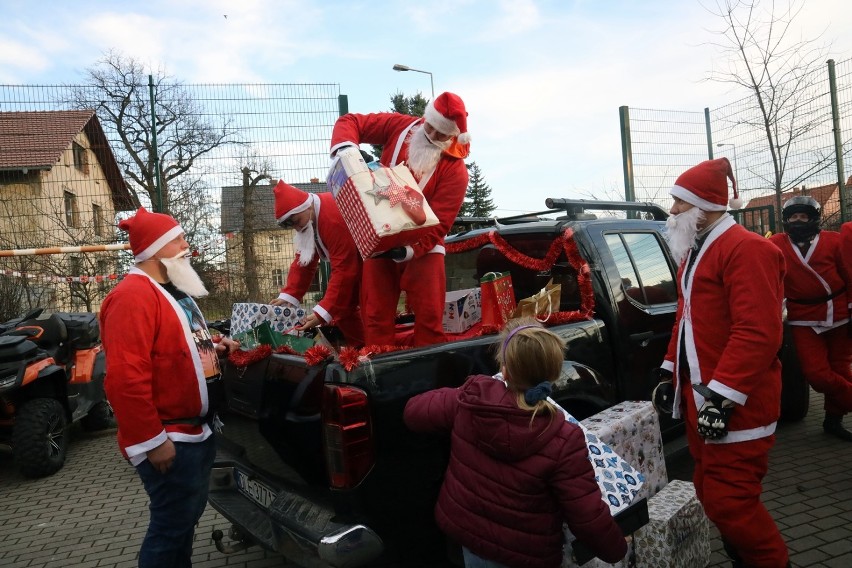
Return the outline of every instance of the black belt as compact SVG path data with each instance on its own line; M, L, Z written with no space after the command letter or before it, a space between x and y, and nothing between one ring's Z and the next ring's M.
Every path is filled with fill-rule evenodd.
M799 299L787 298L787 301L799 304L808 305L815 305L824 303L829 301L837 297L846 292L846 287L844 287L839 290L827 296L817 298Z
M206 423L208 425L212 424L215 414L213 412L208 416L201 416L186 418L180 418L167 420L163 420L161 424L168 425L179 425L177 424L185 425L200 426Z

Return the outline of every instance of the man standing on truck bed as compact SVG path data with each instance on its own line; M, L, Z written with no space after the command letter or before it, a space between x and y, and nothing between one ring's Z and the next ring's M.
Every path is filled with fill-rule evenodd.
M792 326L793 339L804 376L813 389L825 395L823 431L846 441L852 441L852 433L842 425L843 416L852 409L852 349L847 332L849 317L849 299L852 292L852 283L842 260L840 238L837 232L820 230L820 205L813 197L800 195L786 201L781 210L785 234L775 234L769 239L784 253L787 269L784 284L788 324Z
M128 232L136 264L104 300L100 314L102 338L106 359L105 389L118 425L118 442L123 455L136 469L150 500L150 522L138 556L140 568L190 567L194 529L206 506L209 477L215 455L215 445L211 425L215 414L207 391L221 385L218 356L237 346L227 338L214 346L203 316L192 298L207 295L204 285L189 263L189 248L182 229L173 217L140 209L134 217L120 222L119 228Z
M422 118L395 113L347 114L338 119L333 129L331 145L332 157L340 148L367 143L384 145L380 164L391 167L403 162L409 167L425 198L439 221L428 234L412 245L391 250L364 261L361 302L366 344L371 345L391 345L395 343L395 316L401 290L405 290L407 301L414 315L414 345L421 346L445 341L443 329L443 310L446 295L444 238L451 228L465 197L468 183L468 173L463 160L468 155L470 138L467 129L467 113L462 99L453 93L445 92L429 103Z
M719 529L726 550L737 566L780 568L788 565L788 551L775 523L760 500L761 482L767 471L769 450L774 443L776 422L780 413L781 369L777 354L782 342L783 255L769 241L741 227L727 211L729 177L733 183L732 207L738 209L736 183L727 158L706 161L686 171L677 179L671 193L674 198L667 236L675 260L679 263L678 280L679 298L676 319L667 355L659 372L663 378L676 377L674 417L684 417L690 452L695 462L694 479L696 493L709 518Z
M298 330L305 330L334 321L350 346L358 348L364 345L363 329L359 307L359 295L362 263L354 241L334 200L330 193L308 194L280 180L274 189L276 221L283 228L293 228L296 256L291 264L285 285L278 297L269 303L273 305L291 304L298 307L316 273L320 259L329 261L331 265L331 274L326 293Z

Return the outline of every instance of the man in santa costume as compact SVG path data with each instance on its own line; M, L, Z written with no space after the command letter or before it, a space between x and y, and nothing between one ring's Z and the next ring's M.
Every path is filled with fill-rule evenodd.
M795 196L788 200L781 209L785 233L774 234L770 239L784 254L787 270L784 282L788 323L792 326L793 339L804 376L813 389L824 394L825 417L823 425L824 432L847 441L852 441L852 433L843 427L842 418L852 407L852 350L847 331L849 324L849 303L852 292L852 282L841 257L841 236L838 232L820 230L820 204L810 196Z
M101 335L106 357L105 389L118 425L118 441L122 454L136 469L150 498L150 517L148 529L139 553L139 567L158 568L191 566L194 529L206 506L209 477L216 451L211 425L214 421L213 394L221 385L218 355L224 355L238 344L226 338L214 345L203 316L192 298L207 295L204 285L189 263L189 247L182 228L172 217L140 208L132 218L119 222L119 228L128 232L135 265L105 299L100 313Z
M364 321L365 337L367 345L391 345L395 343L394 335L396 310L401 291L405 291L408 304L414 314L414 345L421 346L445 341L443 329L443 312L446 290L444 256L444 239L451 228L464 200L468 183L468 174L464 161L469 152L470 137L467 131L467 113L462 99L453 93L445 92L429 103L422 118L395 113L347 114L338 119L332 133L331 149L332 157L339 149L364 143L383 145L380 164L391 167L404 162L411 171L429 205L439 221L426 235L408 246L390 250L364 261L361 305Z
M769 241L741 227L727 211L729 178L733 184L732 208L739 208L733 172L726 157L701 163L680 175L670 193L674 198L667 235L673 257L679 265L678 276L679 301L671 341L659 375L665 379L675 378L673 417L684 419L690 452L695 462L694 487L709 519L719 528L726 550L737 566L780 568L789 564L786 546L771 516L760 501L761 481L767 471L769 453L780 411L781 369L777 354L782 342L783 255Z
M845 269L847 275L852 276L852 222L846 222L841 227L840 235L841 233L841 255ZM852 334L852 323L848 327L851 336ZM852 312L852 303L849 304L850 311Z
M290 266L286 282L278 297L269 303L276 305L291 304L297 308L310 286L321 259L331 262L330 278L325 295L302 324L295 329L303 330L334 322L343 334L348 344L360 348L364 343L363 330L359 307L359 294L361 275L361 258L352 237L331 193L309 194L279 180L274 189L276 220L281 228L294 229L294 242L296 256Z

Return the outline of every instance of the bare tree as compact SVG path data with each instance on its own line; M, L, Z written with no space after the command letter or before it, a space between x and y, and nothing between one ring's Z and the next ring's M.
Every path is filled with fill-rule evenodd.
M69 103L75 108L93 108L106 129L115 131L123 148L113 150L138 202L138 191L144 192L157 210L172 213L173 186L196 165L198 159L219 147L236 141L236 129L232 126L231 119L223 116L215 118L205 112L182 84L159 70L155 73L146 71L142 62L110 50L96 65L86 70L88 85L72 88ZM155 98L157 152L154 151L154 134L150 101L149 76L152 75ZM159 156L160 191L157 185L157 160ZM177 217L183 224L188 220Z
M795 179L788 179L788 161L795 143L801 141L821 124L818 115L808 110L808 103L813 100L818 76L814 71L824 63L828 46L821 42L821 38L801 39L793 36L792 25L804 6L804 0L769 0L764 7L759 0L715 0L715 5L705 8L723 21L723 27L716 31L720 39L712 43L728 56L726 68L712 70L709 76L711 80L733 84L748 90L753 96L758 119L754 121L744 118L741 123L764 132L772 164L772 178L765 181L775 190L777 224L781 224L781 194L784 189L792 186L820 169L830 167L832 156L815 156L814 163L806 173Z

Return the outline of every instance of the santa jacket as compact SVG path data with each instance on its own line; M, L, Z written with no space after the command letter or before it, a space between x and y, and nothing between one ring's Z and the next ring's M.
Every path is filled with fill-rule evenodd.
M849 316L849 298L852 292L842 264L840 245L840 234L832 231L821 231L813 240L805 256L786 234L775 234L770 239L784 254L787 270L784 282L784 294L786 298L787 318L790 325L832 327L845 322ZM831 300L828 296L841 292Z
M289 268L287 280L282 292L288 302L298 305L309 288L317 269L320 258L331 262L331 273L326 293L313 310L327 323L345 317L357 309L359 300L358 293L362 263L355 244L332 195L328 193L315 194L314 208L317 220L315 229L316 253L308 265L300 266L298 254Z
M410 429L420 432L452 432L450 461L435 510L437 523L446 534L478 555L513 567L554 568L561 566L563 554L563 521L567 523L573 534L587 545L604 561L619 561L626 553L624 537L612 518L595 479L582 429L564 420L561 414L539 413L531 425L529 412L518 408L515 395L500 381L483 375L470 377L460 389L443 388L423 393L408 401L403 418Z
M431 252L445 254L444 238L450 231L465 197L468 183L468 172L463 160L443 154L434 171L426 174L420 179L415 178L427 202L439 221L438 225L433 227L417 242L411 246L414 259ZM380 161L381 165L392 167L407 160L408 154L407 135L424 119L396 113L377 113L373 114L347 114L338 119L333 129L331 147L332 152L346 145L366 143L384 145Z
M123 280L106 296L100 312L101 335L106 357L105 391L118 423L118 443L123 454L135 465L144 461L146 452L159 446L169 438L174 441L201 442L213 433L207 424L196 426L186 424L164 425L162 421L203 416L207 413L208 405L206 383L200 357L183 310L171 294L138 268L133 268Z
M840 233L841 237L840 241L841 255L845 272L847 276L847 282L852 281L852 221L842 224ZM849 292L850 304L850 308L852 308L852 290L846 290Z
M706 443L731 443L762 438L773 434L780 414L781 368L777 355L782 342L782 310L784 262L781 252L770 242L738 225L730 215L725 215L710 232L699 252L688 278L684 277L685 260L678 273L679 300L675 324L663 368L673 371L677 378L674 417L681 417L681 393L685 387L692 393L697 409L705 402L702 396L682 383L681 371L685 371L693 384L701 383L735 403L727 436ZM682 351L686 353L686 362L679 358Z

